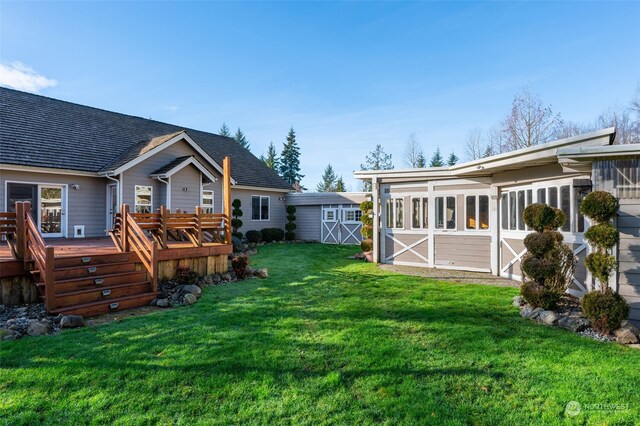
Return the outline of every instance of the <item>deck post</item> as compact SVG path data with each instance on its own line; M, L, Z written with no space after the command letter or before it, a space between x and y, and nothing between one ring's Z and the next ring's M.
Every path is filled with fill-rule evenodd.
M200 247L203 245L203 240L202 219L202 207L197 205L195 209L196 213L197 237L197 246Z
M45 267L44 280L45 290L46 308L48 312L56 308L57 306L55 299L55 289L54 285L55 281L54 262L54 246L45 246Z
M223 188L224 200L225 230L225 244L232 244L231 225L230 219L231 217L231 164L230 157L225 156L223 162Z
M128 228L128 224L129 204L122 204L121 209L122 231L122 248L123 252L129 252L130 250L128 238L128 234L129 230Z
M166 249L167 247L167 219L168 211L166 207L167 206L162 205L160 208L161 230L161 238L162 244L161 242L162 249Z
M31 207L30 202L16 202L15 206L16 208L16 253L19 259L24 259L27 251L26 248L27 240L26 231L25 216L30 213Z
M151 270L151 279L152 291L155 292L158 290L158 260L157 256L158 252L158 243L155 239L152 243L150 256Z
M376 176L372 177L372 191L373 213L373 263L379 263L380 257L380 251L381 239L383 236L380 230L380 215L379 184Z

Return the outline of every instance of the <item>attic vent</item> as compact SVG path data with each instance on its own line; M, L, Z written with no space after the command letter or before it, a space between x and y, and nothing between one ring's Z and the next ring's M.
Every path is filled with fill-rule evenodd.
M386 188L384 191L385 194L389 194L390 192L390 188Z

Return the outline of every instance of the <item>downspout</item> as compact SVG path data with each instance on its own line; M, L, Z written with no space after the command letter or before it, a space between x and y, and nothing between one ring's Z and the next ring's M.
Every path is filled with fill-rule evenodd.
M166 208L171 211L171 203L170 184L169 182L164 180L158 176L158 177L155 178L166 185L165 198Z
M106 178L115 182L116 182L117 188L117 204L116 209L117 207L117 212L119 212L121 202L120 197L121 193L120 188L120 180L117 179L108 175L104 175Z

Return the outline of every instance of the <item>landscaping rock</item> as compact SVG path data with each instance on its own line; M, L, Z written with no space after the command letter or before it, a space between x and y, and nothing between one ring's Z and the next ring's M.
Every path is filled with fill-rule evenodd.
M222 280L220 275L219 274L215 274L211 276L214 283L219 284Z
M4 335L0 333L1 339L1 340L5 341L16 340L22 337L22 333L16 331L8 330L1 330L4 331Z
M170 303L168 299L167 298L163 298L161 299L157 299L156 306L164 308L166 308L170 306Z
M533 320L538 319L539 315L544 311L542 308L536 308L532 310L531 310L527 316L525 317Z
M214 281L213 276L209 275L207 275L203 277L203 280L206 285L213 285L214 283Z
M522 308L520 313L522 317L530 319L536 319L543 310L542 308L533 308L532 306L528 305L524 305Z
M31 320L27 329L27 334L30 336L38 336L46 334L51 331L51 322L45 319L40 321L36 320Z
M232 280L231 274L230 273L226 273L222 275L221 276L222 281L226 281L228 282Z
M360 252L354 255L354 259L359 260L364 260L365 258L365 257L364 253Z
M521 295L520 297L519 295L513 297L513 301L512 303L514 307L518 307L518 308L525 304L525 302ZM362 252L362 257L364 260L364 255Z
M200 296L202 291L201 288L196 285L185 285L181 290L186 293L195 295L196 297Z
M559 319L557 325L562 328L566 329L573 332L579 332L584 330L591 325L588 319L580 317L574 317L564 316Z
M261 269L256 269L254 272L254 276L261 278L267 278L268 276L268 270L265 268L259 268Z
M61 318L60 324L61 328L73 328L82 327L84 324L84 319L82 316L78 315L66 315Z
M196 303L197 299L197 298L194 294L190 293L186 293L184 297L184 304L186 305L190 305Z
M640 335L640 330L628 321L625 321L619 329L614 331L615 336L618 343L625 344L635 344L639 342L638 336Z
M538 319L540 321L545 324L549 325L553 325L557 323L558 321L558 317L555 312L548 310L544 310L539 314Z

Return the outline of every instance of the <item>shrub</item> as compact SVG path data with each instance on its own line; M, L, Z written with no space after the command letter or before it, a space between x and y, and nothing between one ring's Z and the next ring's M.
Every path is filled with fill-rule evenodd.
M364 239L371 239L373 236L373 218L369 216L373 210L373 201L365 201L360 204L360 208L362 212L361 218L362 226L360 232Z
M241 207L241 201L238 199L234 199L232 203L233 208L232 213L233 218L231 222L232 229L234 234L238 233L238 229L242 227L243 222L240 218L243 214Z
M233 237L232 235L232 243L234 252L242 252L244 249L244 247L242 243L240 238L234 235Z
M563 237L560 233L551 231L545 231L543 232L531 233L526 236L524 240L524 243L530 253L537 256L541 255L552 250L557 243L563 241Z
M288 241L293 241L295 238L295 234L296 224L294 223L296 219L295 212L296 214L296 207L291 205L286 207L287 217L287 222L285 228L287 232L284 234L284 238Z
M617 261L615 256L600 252L592 252L585 259L585 265L595 278L597 278L601 284L603 289L606 287L611 273L617 269Z
M562 293L557 292L543 286L535 282L530 281L522 284L520 290L521 295L528 303L534 307L539 307L545 309L554 309L561 298Z
M361 242L360 246L363 252L368 252L372 251L373 247L373 240L371 239L365 239Z
M523 219L526 225L538 232L542 232L546 229L557 229L557 227L553 228L554 223L556 219L556 213L553 208L545 204L539 203L535 203L526 208L523 213Z
M284 231L278 228L265 228L260 231L262 234L262 239L265 243L278 242L284 240Z
M242 240L243 236L243 233L241 232L232 232L232 237L235 237L241 240Z
M596 291L588 293L582 298L581 305L584 315L591 320L593 328L604 333L610 333L620 327L623 320L627 318L629 311L629 306L623 297L609 289L604 292Z
M238 279L244 279L246 276L246 269L249 262L247 255L237 255L232 258L232 267Z
M193 271L188 267L183 266L179 266L176 271L174 279L177 285L183 285L192 284L197 282L198 277L197 273Z
M619 232L615 226L608 222L604 222L591 226L585 233L585 239L592 245L601 247L605 249L610 249L619 242Z
M248 243L253 243L257 244L261 242L262 242L262 235L261 231L253 230L251 230L246 232L245 237Z
M606 222L613 218L618 210L619 206L619 203L616 197L609 193L604 191L595 191L588 194L581 203L580 210L584 215L598 222Z

